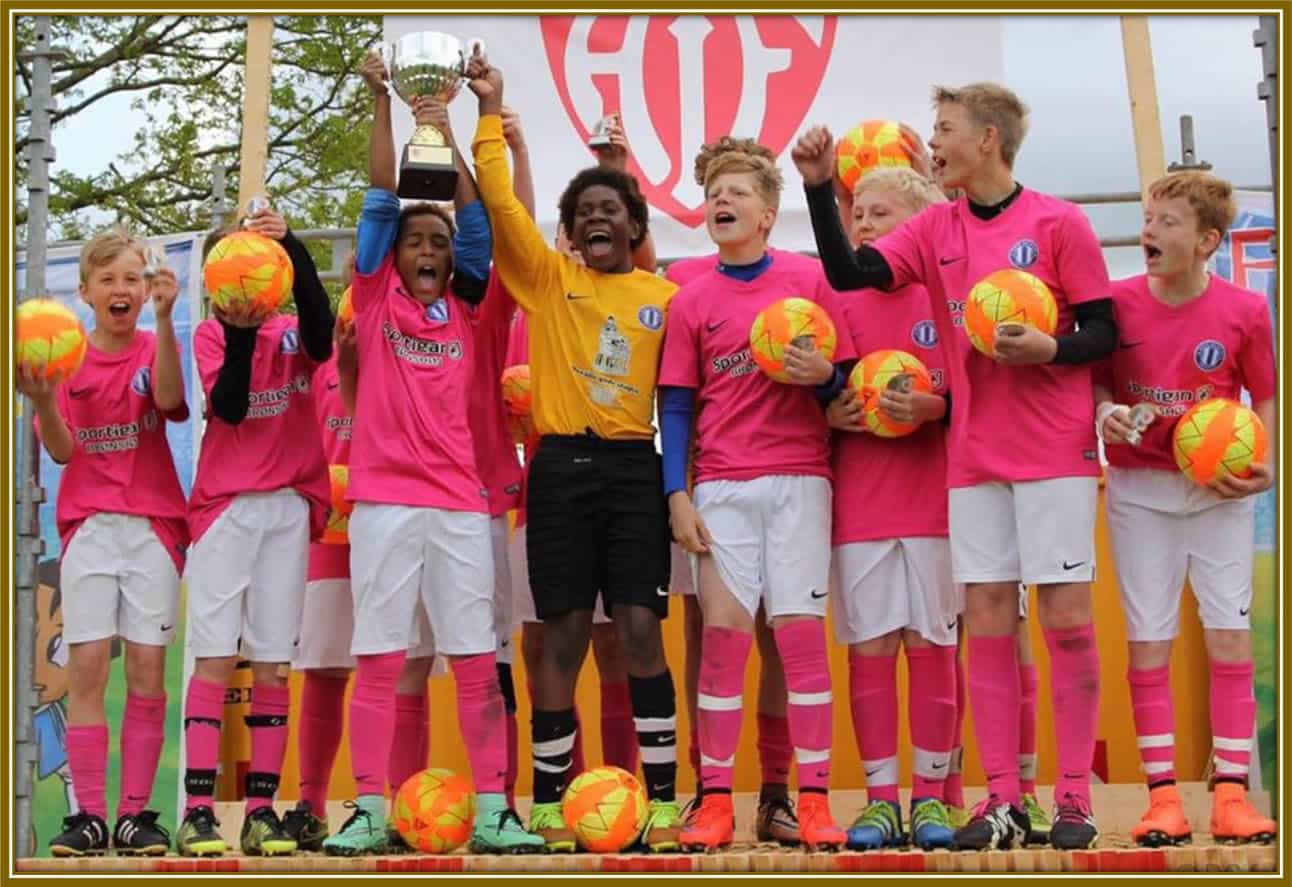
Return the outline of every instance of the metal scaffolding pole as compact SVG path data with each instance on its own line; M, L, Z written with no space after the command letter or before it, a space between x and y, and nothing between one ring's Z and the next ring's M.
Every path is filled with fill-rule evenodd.
M33 716L38 700L34 687L36 619L35 604L38 559L43 552L37 511L45 493L39 484L34 421L34 405L24 398L17 477L15 592L16 596L14 718L16 741L15 808L13 842L19 856L35 853L32 807L36 753L33 731ZM36 16L35 21L35 45L21 57L32 62L32 88L30 98L30 141L28 149L28 229L25 285L20 298L24 300L45 292L49 182L48 169L55 156L50 139L52 102L51 83L51 59L63 54L50 48L50 16Z

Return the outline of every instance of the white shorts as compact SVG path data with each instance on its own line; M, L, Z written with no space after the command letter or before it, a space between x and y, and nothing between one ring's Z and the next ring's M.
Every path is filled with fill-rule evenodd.
M300 641L291 665L294 670L334 668L354 668L354 659L350 652L353 633L353 603L350 580L345 578L327 578L307 582L300 632Z
M446 656L475 655L494 651L493 565L488 514L472 512L361 502L354 506L349 525L355 630L351 650L355 656L407 650L413 645L418 601L425 607L435 652Z
M494 629L496 641L496 658L499 663L512 664L514 660L513 632L515 623L514 614L515 605L514 590L509 562L508 544L510 531L507 515L491 518L490 527L491 550L494 569L494 591L493 595Z
M1186 576L1197 600L1201 624L1207 629L1249 630L1254 546L1255 503L1251 497L1227 501L1176 472L1147 469L1122 469L1109 465L1107 472L1106 511L1129 641L1170 641L1178 635L1180 602Z
M514 531L508 544L508 558L512 584L514 625L539 624L528 578L528 567L526 541L526 526L521 526ZM606 613L602 597L598 595L593 612L593 625L611 624L612 620Z
M188 647L196 658L238 656L240 637L243 655L252 662L287 663L293 660L301 628L309 544L309 508L306 500L290 488L264 493L246 493L236 496L191 549L184 574L188 589Z
M954 646L957 641L957 620L963 609L963 591L951 579L950 548L947 538L931 537L912 537L851 543L836 547L833 552L833 618L836 640L842 644L859 644L901 629L912 629L933 645Z
M677 542L670 542L670 593L685 596L696 596L696 583L693 571L693 560L683 548Z
M790 615L825 616L830 580L831 484L823 477L773 475L746 481L717 480L700 483L695 488L695 506L713 538L710 554L724 584L753 617L763 603L768 619Z
M1043 480L1009 483L992 482L971 487L951 488L948 500L952 567L956 583L1020 582L1043 585L1093 581L1095 568L1095 526L1098 496L1098 478L1088 477L1064 477Z
M69 644L85 643L119 636L132 643L165 646L173 639L178 618L179 578L175 563L146 517L102 512L88 517L76 530L62 556L59 579L62 599L63 641Z

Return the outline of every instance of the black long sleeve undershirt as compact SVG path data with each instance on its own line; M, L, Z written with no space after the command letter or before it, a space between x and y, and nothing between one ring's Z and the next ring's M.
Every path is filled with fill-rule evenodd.
M288 231L280 242L291 260L294 274L293 297L297 310L299 329L302 344L307 355L315 361L321 363L329 359L332 352L332 335L334 323L327 294L306 246Z
M867 245L853 251L840 222L832 183L827 181L819 185L805 186L810 217L819 255L828 281L834 289L841 291L869 288L888 289L894 281L891 268L880 252Z
M224 359L211 392L210 399L211 408L215 415L229 424L237 425L245 418L249 408L249 392L252 369L252 359L259 327L235 327L220 321L224 334L225 345Z
M1052 363L1073 365L1091 363L1107 357L1115 350L1119 338L1112 298L1103 298L1077 304L1074 309L1078 329L1071 333L1057 338L1057 351Z

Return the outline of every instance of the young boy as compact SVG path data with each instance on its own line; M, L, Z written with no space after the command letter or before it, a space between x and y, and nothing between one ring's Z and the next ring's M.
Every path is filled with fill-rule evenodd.
M163 743L166 700L164 685L166 647L175 634L181 569L188 540L184 498L166 436L165 422L188 419L178 345L171 317L179 289L173 271L163 267L149 280L145 244L116 228L89 240L80 255L80 296L95 312L84 363L72 379L45 378L43 366L17 375L18 390L33 399L41 441L54 460L65 465L55 516L63 547L59 581L63 602L63 640L68 646L67 756L80 809L64 820L64 831L49 842L54 856L98 855L109 849L105 787L109 739L103 703L114 637L124 639L127 694L120 735L121 790L112 845L119 854L165 854L170 840L148 804ZM137 330L138 319L146 299L152 299L157 333Z
M1039 585L1038 612L1052 659L1051 702L1062 718L1057 738L1059 766L1050 842L1058 849L1085 849L1098 838L1088 792L1098 709L1099 670L1090 603L1099 466L1092 420L1090 363L1106 356L1117 343L1108 280L1098 242L1088 221L1077 206L1024 188L1013 179L1012 164L1026 129L1026 108L1014 93L994 83L955 88L934 87L937 118L930 146L938 183L965 191L962 199L931 207L874 244L850 250L833 204L833 139L824 127L813 128L799 140L792 154L803 176L819 250L832 284L838 289L891 289L922 282L932 296L937 334L945 344L962 335L951 319L975 283L996 270L1019 267L1042 279L1053 293L1058 307L1057 337L1020 324L999 331L993 359L965 348L963 360L951 360L952 419L948 447L948 515L954 579L966 585L966 624L969 652L969 690L989 791L969 822L955 833L955 847L982 850L1023 844L1029 831L1018 775L1020 690L1017 649L1019 582Z
M798 349L786 364L797 384L780 384L758 370L750 357L748 331L758 313L777 300L793 296L811 298L834 316L840 316L820 269L804 272L767 254L765 241L776 220L782 183L779 171L765 156L737 149L714 156L705 170L706 224L721 257L718 268L684 286L675 299L660 375L662 439L672 529L681 546L697 556L698 588L704 623L698 701L703 792L699 809L679 838L684 849L714 850L731 844L734 828L731 781L740 728L744 675L757 611L765 606L784 666L791 736L799 766L799 837L807 849L843 846L845 835L835 825L828 805L832 722L832 699L823 625L829 582L830 479L828 433L824 415L811 386L830 381L838 372L828 361L818 377L805 369ZM688 494L686 476L693 411L696 415L695 505ZM840 329L834 360L854 358L849 334Z
M1095 387L1099 431L1107 447L1107 514L1129 640L1129 682L1138 743L1150 792L1150 809L1131 833L1137 843L1150 846L1188 842L1191 829L1175 787L1172 700L1169 679L1171 647L1178 630L1181 591L1186 575L1197 599L1210 666L1210 710L1216 778L1210 828L1215 840L1273 841L1277 824L1256 811L1246 796L1255 711L1250 623L1255 495L1271 488L1276 455L1276 373L1271 316L1264 296L1240 288L1208 272L1207 265L1237 213L1230 183L1202 171L1169 174L1149 186L1141 235L1148 273L1115 283L1114 293L1121 343ZM1224 473L1205 489L1180 473L1172 455L1172 436L1178 417L1200 400L1212 397L1236 399L1245 388L1271 440L1268 454L1245 479ZM1152 408L1155 420L1137 436L1129 410L1144 403Z
M645 241L649 212L632 177L596 167L577 174L560 201L561 222L583 263L553 249L511 190L501 129L502 75L478 55L470 63L470 87L480 99L480 120L474 146L481 193L496 238L495 270L529 317L535 429L541 438L527 480L528 570L538 616L544 623L543 656L533 680L534 803L529 824L551 850L574 850L574 836L562 819L560 799L568 779L576 728L572 701L578 671L586 655L595 600L602 596L623 642L646 787L651 802L641 840L652 851L676 849L679 812L675 799L676 729L674 689L663 651L660 621L667 611L668 533L651 417L662 333L673 285L633 266L632 251Z
M309 383L317 367L331 355L331 318L327 297L305 245L291 235L282 217L265 209L246 224L248 228L280 241L293 261L296 317L282 313L263 320L222 312L198 325L194 349L207 402L207 419L188 516L193 547L187 566L189 643L196 660L185 703L186 809L176 842L182 855L219 855L227 847L216 829L213 804L225 690L241 651L252 663L254 686L248 723L253 755L246 779L246 812L241 835L242 852L251 856L290 853L297 849L272 808L288 734L289 689L279 667L292 661L300 628L305 593L309 542L322 534L330 498L326 463L319 436L300 432L316 423Z

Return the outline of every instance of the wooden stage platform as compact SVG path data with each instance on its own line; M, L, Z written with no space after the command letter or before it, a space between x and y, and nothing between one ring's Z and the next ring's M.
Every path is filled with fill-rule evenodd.
M577 854L514 856L483 856L464 853L347 858L310 854L271 858L245 857L235 853L221 858L200 860L175 856L144 858L110 856L91 859L19 859L17 871L29 873L185 873L192 872L330 874L389 872L418 873L453 872L560 874L564 873L625 872L657 874L726 872L739 873L821 872L825 873L1084 872L1278 872L1281 858L1278 845L1215 845L1207 834L1210 800L1205 784L1193 783L1179 787L1194 829L1194 844L1176 848L1147 849L1133 846L1128 833L1147 806L1147 791L1140 785L1095 786L1093 800L1102 835L1096 849L1064 853L1047 848L1008 851L968 852L894 850L865 852L811 853L754 842L751 830L756 797L751 794L737 795L737 843L731 850L714 854L617 855ZM862 791L833 792L832 806L840 824L850 822L865 799ZM242 804L217 804L222 834L235 845L242 820ZM336 802L329 805L329 817L334 829L345 819L346 811ZM1269 796L1265 793L1253 798L1259 808L1268 809ZM970 803L980 797L982 789L968 791ZM1041 789L1041 801L1048 805L1050 791ZM525 815L528 802L522 800L520 812Z

